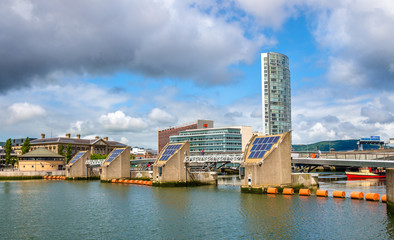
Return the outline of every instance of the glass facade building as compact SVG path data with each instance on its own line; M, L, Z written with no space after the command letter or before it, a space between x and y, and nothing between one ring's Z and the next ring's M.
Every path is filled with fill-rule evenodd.
M247 142L250 138L252 134L252 128L243 126L241 127L213 128L209 129L203 129L189 130L178 133L180 135L170 136L170 143L179 143L189 141L190 143L190 152L195 154L196 153L238 153L242 152Z
M262 106L263 134L268 135L282 134L283 133L291 130L291 91L290 78L289 61L287 56L279 53L270 52L261 54L262 84Z

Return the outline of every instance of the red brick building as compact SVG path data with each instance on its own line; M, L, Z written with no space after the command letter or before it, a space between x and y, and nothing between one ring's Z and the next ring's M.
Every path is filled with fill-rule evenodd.
M169 137L175 135L177 135L182 131L194 129L211 128L213 128L213 121L211 120L197 120L197 122L196 123L184 124L186 125L172 127L158 131L158 153L160 153L163 147L168 143L169 143Z

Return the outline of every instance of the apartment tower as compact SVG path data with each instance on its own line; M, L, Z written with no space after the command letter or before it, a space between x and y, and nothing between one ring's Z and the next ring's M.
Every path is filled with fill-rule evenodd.
M291 89L290 80L289 61L287 56L279 53L271 52L261 54L262 85L262 106L263 134L268 135L282 134L283 133L291 130Z

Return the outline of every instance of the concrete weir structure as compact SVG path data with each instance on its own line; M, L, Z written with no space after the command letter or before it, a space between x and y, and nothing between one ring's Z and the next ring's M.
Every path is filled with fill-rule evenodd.
M160 153L158 157L153 165L153 185L185 185L190 178L190 172L185 167L185 161L184 163L185 156L190 154L190 146L189 142L184 142L186 143L167 144Z
M86 150L88 151L79 151L71 160L66 166L66 177L74 179L75 178L89 178L88 174L89 174L88 170L86 166L86 161L90 156L90 150Z
M126 178L130 178L130 147L125 147L127 148L116 148L112 151L110 153L107 157L106 159L101 166L101 170L100 179L102 181L108 181L112 179Z
M387 202L389 205L394 206L394 168L387 168L386 171L386 186Z
M250 140L246 147L240 169L241 181L241 189L244 191L252 191L263 192L265 188L269 186L278 187L292 185L291 160L291 132L287 132L279 135L254 135Z

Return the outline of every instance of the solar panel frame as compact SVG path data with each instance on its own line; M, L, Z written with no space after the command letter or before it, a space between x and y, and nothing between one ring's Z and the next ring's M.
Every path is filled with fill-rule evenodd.
M117 149L113 151L109 158L108 158L106 162L112 162L118 155L119 157L119 154L123 152L125 149Z
M160 161L166 161L182 146L182 144L177 144L175 145L169 145L167 146L159 160Z
M70 164L74 163L75 162L80 158L87 152L85 151L83 152L78 152L73 158L70 162Z
M259 137L255 138L252 144L248 158L252 158L256 159L263 158L266 152L270 151L275 143L276 145L277 143L280 138L280 136L270 136L268 137Z

